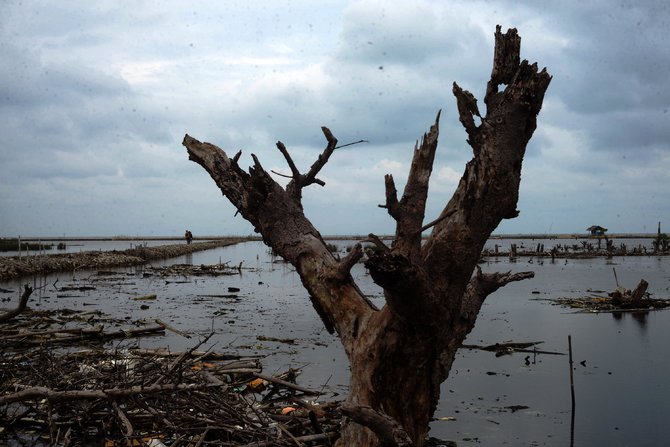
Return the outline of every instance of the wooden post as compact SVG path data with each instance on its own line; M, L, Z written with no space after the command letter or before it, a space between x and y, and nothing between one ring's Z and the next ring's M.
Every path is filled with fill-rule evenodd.
M572 447L574 444L574 432L575 410L575 394L574 390L573 369L573 359L572 352L571 335L568 335L569 353L570 380L571 394L571 422L570 445Z
M573 371L573 358L572 354L571 335L568 335L569 353L570 378L571 394L572 408L574 413L575 403L575 394L574 390Z

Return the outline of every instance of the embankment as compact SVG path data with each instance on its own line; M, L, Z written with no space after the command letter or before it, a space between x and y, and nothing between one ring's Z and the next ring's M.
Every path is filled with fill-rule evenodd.
M68 271L90 269L97 269L107 267L140 265L152 260L165 259L199 251L230 245L244 241L244 239L235 238L188 244L184 243L151 247L145 247L141 246L122 251L92 251L76 253L15 257L0 257L0 281L7 280L23 276L61 271Z

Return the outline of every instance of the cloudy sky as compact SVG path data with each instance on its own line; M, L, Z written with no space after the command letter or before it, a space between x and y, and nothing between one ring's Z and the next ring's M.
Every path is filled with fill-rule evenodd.
M574 233L598 223L614 232L654 232L659 220L670 230L670 4L666 1L393 1L60 1L2 0L0 12L0 236L181 235L187 227L196 235L251 234L251 226L238 216L203 169L188 159L181 142L185 133L233 152L243 149L242 166L248 166L254 152L268 169L290 172L273 143L282 140L304 172L326 144L319 126L328 126L342 144L364 139L370 142L337 150L320 176L327 186L312 185L305 193L305 210L323 234L392 233L393 221L377 204L384 202L383 174L392 173L400 187L404 182L414 143L443 109L439 144L426 219L433 220L447 201L472 154L457 116L450 85L455 81L482 100L491 67L495 24L517 28L522 38L522 57L547 67L553 78L524 162L518 218L501 224L500 233Z

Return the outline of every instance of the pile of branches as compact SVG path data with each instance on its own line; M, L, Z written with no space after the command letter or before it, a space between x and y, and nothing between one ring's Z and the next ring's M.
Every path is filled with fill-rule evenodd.
M79 321L86 325L92 324L86 314L73 311L35 312L25 310L0 326L0 445L71 446L81 445L174 447L183 446L331 446L338 435L341 416L337 404L318 404L311 400L320 393L295 385L296 370L279 376L262 375L260 359L198 350L210 337L205 338L187 351L175 354L164 349L150 350L133 348L126 339L112 346L108 340L85 336L72 337L72 321ZM53 334L61 334L66 343L55 343L60 337ZM142 333L129 333L132 338Z
M6 256L0 257L0 280L6 280L23 276L61 271L72 271L97 269L105 267L142 265L150 261L179 256L191 253L234 244L238 240L226 239L214 241L189 244L176 244L151 247L141 246L121 251L90 251L75 253L56 254L41 256Z
M646 311L664 309L670 307L670 299L652 298L650 294L646 291L649 284L642 278L636 288L631 290L618 285L617 280L617 287L614 291L607 294L607 297L595 295L575 298L559 298L552 301L559 305L594 313L603 312L629 312Z

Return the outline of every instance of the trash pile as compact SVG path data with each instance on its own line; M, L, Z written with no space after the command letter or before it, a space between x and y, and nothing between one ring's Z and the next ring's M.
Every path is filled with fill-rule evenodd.
M69 446L81 445L174 447L183 446L331 446L338 435L341 416L337 403L321 404L314 400L320 393L295 385L299 371L291 370L279 376L262 375L260 357L244 357L201 350L210 337L206 337L185 352L170 352L165 349L139 349L129 341L136 337L161 335L165 329L159 324L110 320L100 313L68 310L36 311L27 309L0 324L0 445Z

